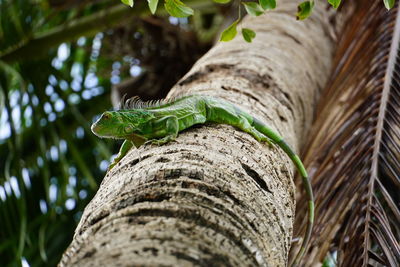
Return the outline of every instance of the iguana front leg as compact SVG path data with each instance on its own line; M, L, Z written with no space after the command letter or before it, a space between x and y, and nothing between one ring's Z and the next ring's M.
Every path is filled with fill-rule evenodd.
M125 140L121 146L120 150L118 154L114 159L113 161L109 166L107 170L108 171L112 169L128 152L134 145L130 140Z
M166 117L158 120L153 123L155 130L153 134L154 139L151 139L144 144L150 143L152 144L161 145L167 143L167 142L175 140L178 134L179 130L179 125L178 118L175 116L168 116ZM163 137L159 139L155 139L159 137Z

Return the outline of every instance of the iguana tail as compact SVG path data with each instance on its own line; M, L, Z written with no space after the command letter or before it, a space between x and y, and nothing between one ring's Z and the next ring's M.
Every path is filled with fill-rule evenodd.
M271 141L283 149L293 162L295 165L302 178L302 183L305 188L308 199L309 205L308 218L308 222L304 239L301 248L296 257L292 265L293 266L297 266L299 263L305 252L311 237L312 230L314 219L314 199L311 185L308 176L307 172L302 162L299 157L288 145L283 139L282 137L256 118L253 118L253 127L260 132L266 136L271 139Z

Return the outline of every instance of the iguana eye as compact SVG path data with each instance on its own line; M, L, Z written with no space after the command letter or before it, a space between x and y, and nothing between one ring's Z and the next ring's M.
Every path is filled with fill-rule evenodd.
M102 117L104 118L102 119L109 119L110 118L110 114L108 113L104 113Z
M133 130L134 129L130 126L125 126L124 130L126 134L127 133L131 133Z

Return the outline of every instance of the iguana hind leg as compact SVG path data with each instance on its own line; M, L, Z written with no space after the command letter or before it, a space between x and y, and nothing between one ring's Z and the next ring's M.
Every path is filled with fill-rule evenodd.
M253 121L251 116L246 117L245 114L234 106L223 106L219 103L208 103L207 108L207 112L208 120L219 123L228 124L236 127L243 131L248 133L252 135L257 141L262 142L267 142L270 146L272 145L271 140L252 126ZM251 119L251 121L248 120Z
M273 145L270 139L256 129L252 126L251 125L247 118L239 115L239 121L237 125L234 125L243 131L248 133L252 135L257 141L262 142L266 142L271 146Z

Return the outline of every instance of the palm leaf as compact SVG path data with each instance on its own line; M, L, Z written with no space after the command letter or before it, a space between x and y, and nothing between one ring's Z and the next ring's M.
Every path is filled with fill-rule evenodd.
M338 255L338 266L400 266L400 107L400 15L398 5L388 12L380 5L380 0L368 5L360 4L356 8L352 19L340 39L332 78L322 97L306 154L306 163L310 172L316 197L316 219L314 231L305 265L310 267L313 263L322 262L328 254ZM306 222L302 221L306 210L305 202L299 201L297 224L300 231L304 231Z

